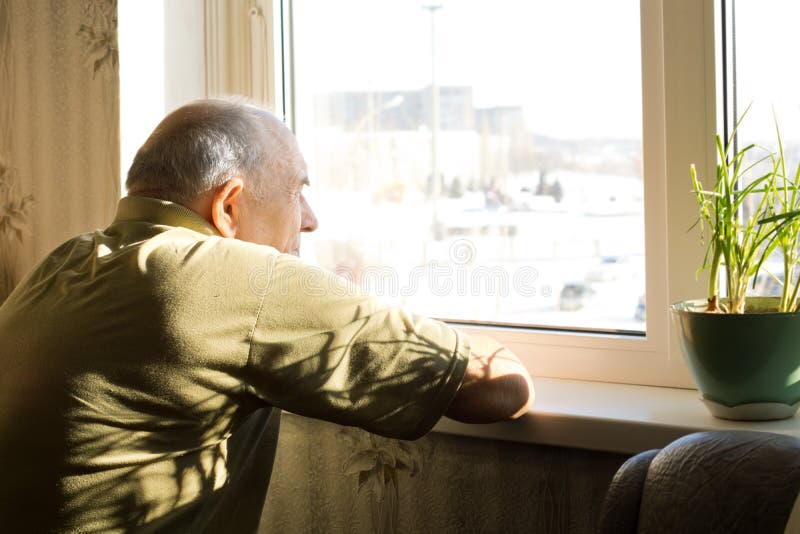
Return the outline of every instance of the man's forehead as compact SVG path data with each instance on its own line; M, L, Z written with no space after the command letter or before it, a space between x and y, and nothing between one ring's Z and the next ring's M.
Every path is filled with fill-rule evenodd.
M284 154L285 159L283 165L286 186L293 188L298 188L304 185L310 185L310 181L308 177L308 172L306 163L296 144Z
M277 158L282 161L278 164L279 168L283 168L284 184L291 186L309 185L307 166L304 158L301 153L297 140L292 131L281 121L271 114L265 114L266 129L264 142L271 145L267 150L273 150Z
M309 186L310 182L307 171L307 170L304 164L301 169L300 169L295 173L294 180L297 185L304 185Z

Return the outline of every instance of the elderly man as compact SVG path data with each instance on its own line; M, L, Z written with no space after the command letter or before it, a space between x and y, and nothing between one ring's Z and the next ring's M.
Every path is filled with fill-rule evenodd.
M513 354L489 339L466 336L440 322L408 313L352 291L339 277L298 260L301 233L314 231L318 223L302 192L309 183L305 164L292 133L273 115L250 106L220 101L200 101L181 108L165 118L138 152L127 176L128 197L120 200L115 220L108 228L78 236L61 245L33 269L0 309L0 456L1 462L0 527L11 532L139 531L144 532L251 532L257 529L275 453L279 409L404 439L424 436L443 414L465 422L488 422L517 417L528 409L534 395L530 377Z

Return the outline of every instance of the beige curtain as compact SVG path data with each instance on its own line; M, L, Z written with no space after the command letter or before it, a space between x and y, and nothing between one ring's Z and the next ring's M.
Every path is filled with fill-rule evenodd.
M117 0L0 0L0 302L5 298L7 290L2 281L15 280L54 247L73 235L107 225L112 217L120 190L119 165L119 93L117 39Z
M390 534L394 533L447 534L538 532L552 534L594 534L604 495L616 470L627 459L625 455L479 439L433 433L413 443L372 436L360 430L283 414L277 455L261 525L262 533L302 532Z

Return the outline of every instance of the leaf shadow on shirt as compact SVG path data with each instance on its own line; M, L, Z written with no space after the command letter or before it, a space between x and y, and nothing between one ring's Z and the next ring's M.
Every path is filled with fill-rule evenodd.
M421 436L418 423L433 416L433 423L446 407L439 398L441 387L454 371L455 361L452 347L446 347L427 336L415 332L403 340L372 339L354 336L352 341L337 343L333 333L325 332L316 335L325 339L314 343L322 349L302 357L286 359L288 363L271 368L268 378L258 372L261 361L268 364L285 356L292 346L282 343L263 344L260 355L252 363L247 380L257 395L273 405L300 415L321 419L342 425L355 426L383 436L404 439L415 439ZM381 359L374 356L378 353L382 354Z
M16 416L16 431L0 437L0 454L15 485L4 484L0 496L0 528L10 531L49 531L57 527L64 531L115 530L135 531L138 526L170 532L228 531L235 522L238 531L255 530L267 490L279 425L279 408L337 423L361 428L387 437L416 438L427 430L419 422L434 423L440 413L429 414L429 407L436 404L442 381L452 373L453 350L417 333L401 341L362 338L342 345L328 332L320 350L285 367L271 370L269 383L250 381L246 369L242 378L248 386L235 392L215 390L213 379L194 385L208 395L193 404L169 405L156 391L131 393L124 380L115 385L113 378L88 374L90 380L99 380L103 387L80 387L79 373L56 370L30 388L47 401L34 402ZM286 350L277 343L265 352ZM379 359L373 356L388 351L393 356ZM336 372L344 373L346 380L336 382ZM24 420L32 421L27 429Z
M31 403L24 417L34 423L27 427L17 420L16 431L0 436L0 453L7 471L0 495L0 530L11 532L74 532L119 530L130 532L146 524L146 531L181 532L224 531L229 528L256 530L271 472L280 421L280 412L245 399L226 410L210 410L207 402L227 392L212 393L205 401L184 408L180 414L166 412L156 399L142 398L136 406L125 406L129 411L114 409L114 402L96 395L91 401L53 382L41 385L54 394L43 396L48 402Z

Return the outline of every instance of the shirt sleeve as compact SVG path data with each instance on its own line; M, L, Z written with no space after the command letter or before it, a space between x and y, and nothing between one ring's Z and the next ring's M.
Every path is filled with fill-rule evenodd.
M307 265L293 256L278 255L264 271L263 283L259 285L264 294L252 335L245 380L249 391L268 403L297 414L361 428L388 437L415 439L428 432L450 405L465 375L469 354L468 339L442 322L411 314L401 308L391 307L360 293L342 278L328 271Z

